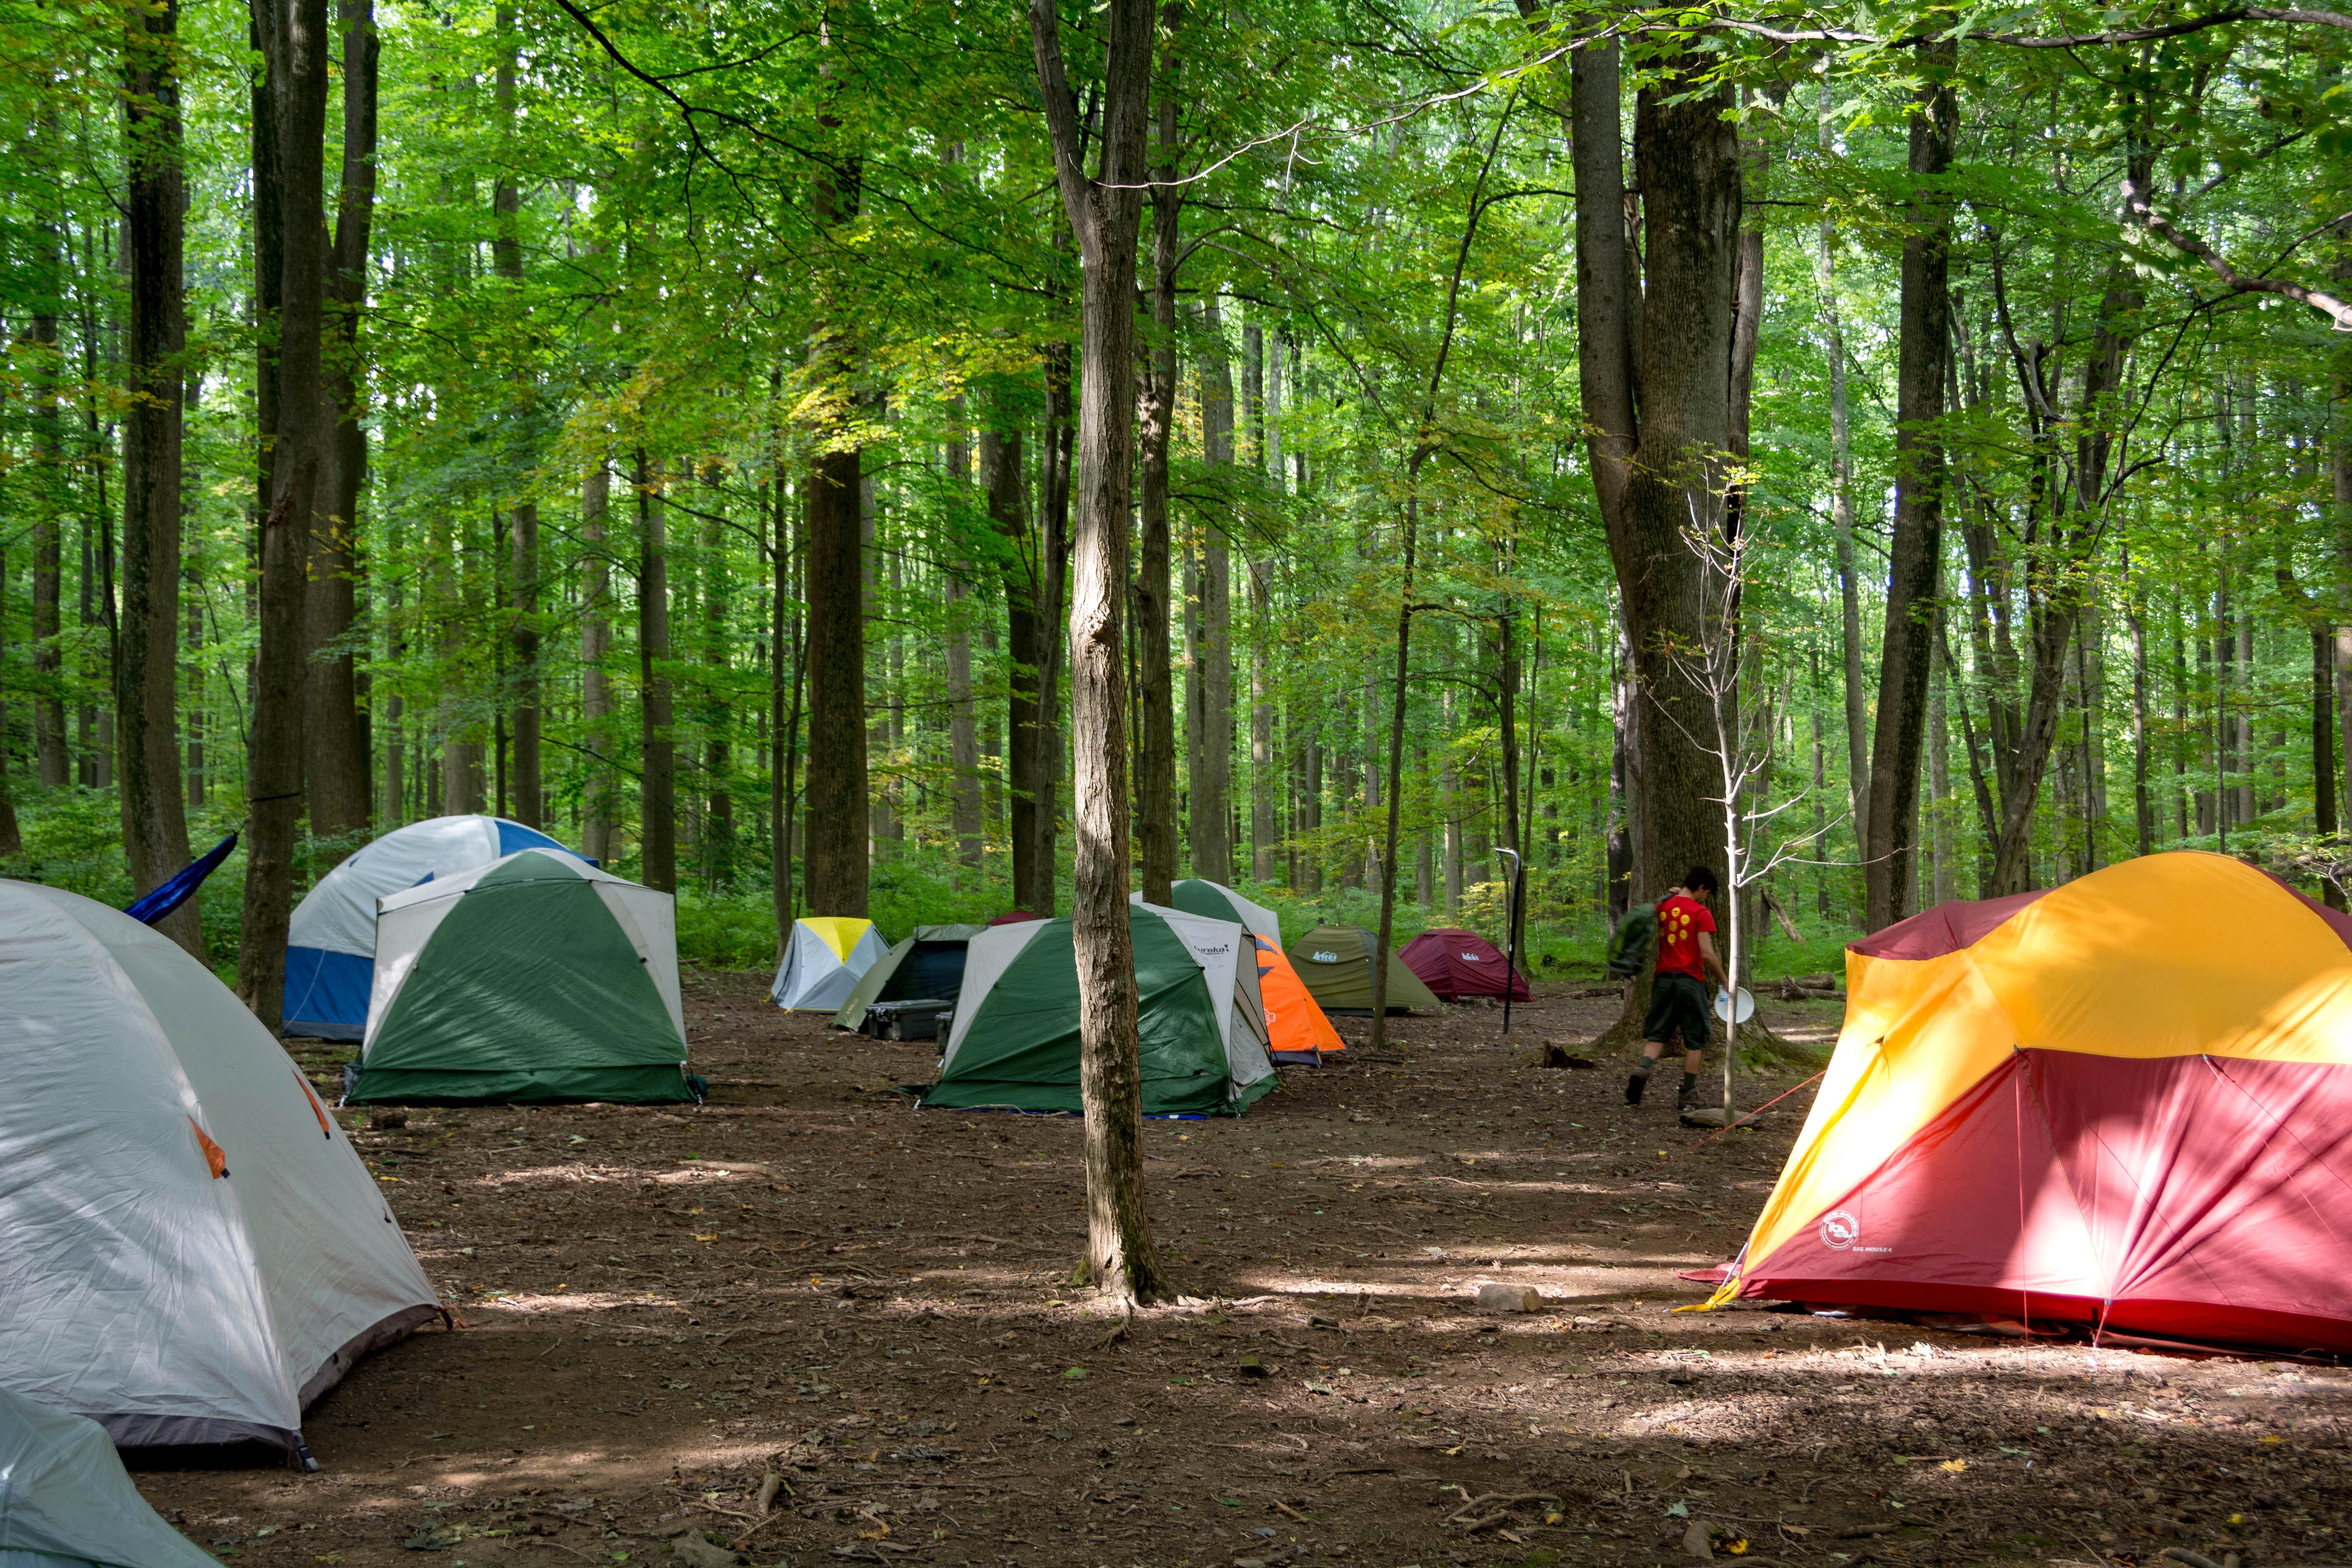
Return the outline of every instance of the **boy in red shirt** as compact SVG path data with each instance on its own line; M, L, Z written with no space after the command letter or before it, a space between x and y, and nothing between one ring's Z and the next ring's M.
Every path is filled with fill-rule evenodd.
M1672 1034L1680 1033L1685 1048L1684 1073L1677 1097L1677 1110L1686 1109L1695 1095L1703 1050L1712 1037L1711 1000L1704 981L1710 973L1727 988L1728 982L1713 941L1717 927L1707 905L1719 888L1717 876L1708 867L1693 866L1683 879L1657 906L1659 950L1649 1010L1644 1023L1644 1053L1627 1082L1625 1099L1629 1105L1640 1105L1650 1076Z

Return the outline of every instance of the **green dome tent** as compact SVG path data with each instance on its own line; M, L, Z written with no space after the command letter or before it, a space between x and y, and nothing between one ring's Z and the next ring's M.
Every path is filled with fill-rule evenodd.
M529 848L449 879L429 882L380 900L373 994L362 1056L346 1102L356 1104L680 1102L697 1098L688 1076L672 896L617 878L564 854Z
M1311 930L1286 950L1303 984L1326 1014L1369 1016L1372 1006L1372 960L1380 946L1374 933L1355 925L1326 925ZM1394 952L1387 954L1388 972L1386 1010L1391 1014L1421 1008L1438 1009L1442 1005L1429 988Z
M1265 1041L1255 963L1238 960L1255 948L1240 925L1146 906L1129 907L1139 989L1142 1110L1147 1115L1239 1114L1277 1082ZM939 1079L922 1097L925 1107L1063 1111L1080 1110L1077 975L1071 920L1064 918L992 928L971 942L961 999L943 1053Z
M971 940L990 928L980 925L920 925L865 973L832 1020L836 1028L861 1030L873 1004L900 1001L937 1000L952 1004L959 997Z

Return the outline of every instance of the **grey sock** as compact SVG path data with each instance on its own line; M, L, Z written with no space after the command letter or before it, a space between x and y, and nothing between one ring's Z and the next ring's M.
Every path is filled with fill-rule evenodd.
M1654 1070L1659 1058L1645 1056L1638 1058L1633 1070L1635 1076L1646 1079Z

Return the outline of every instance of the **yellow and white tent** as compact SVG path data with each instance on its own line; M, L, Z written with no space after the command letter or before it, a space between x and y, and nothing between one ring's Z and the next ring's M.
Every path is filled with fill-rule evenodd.
M835 1012L841 1008L865 973L888 952L888 947L870 921L856 917L812 917L796 920L785 945L785 952L771 991L773 1000L782 1009Z

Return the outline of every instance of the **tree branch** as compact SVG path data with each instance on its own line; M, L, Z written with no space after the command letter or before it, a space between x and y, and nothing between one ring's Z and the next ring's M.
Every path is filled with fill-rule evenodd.
M2336 331L2352 331L2352 305L2336 297L2291 281L2241 274L2214 248L2157 213L2136 181L2126 175L2122 185L2126 211L2151 233L2180 251L2202 260L2232 292L2273 294L2303 303L2331 316Z

